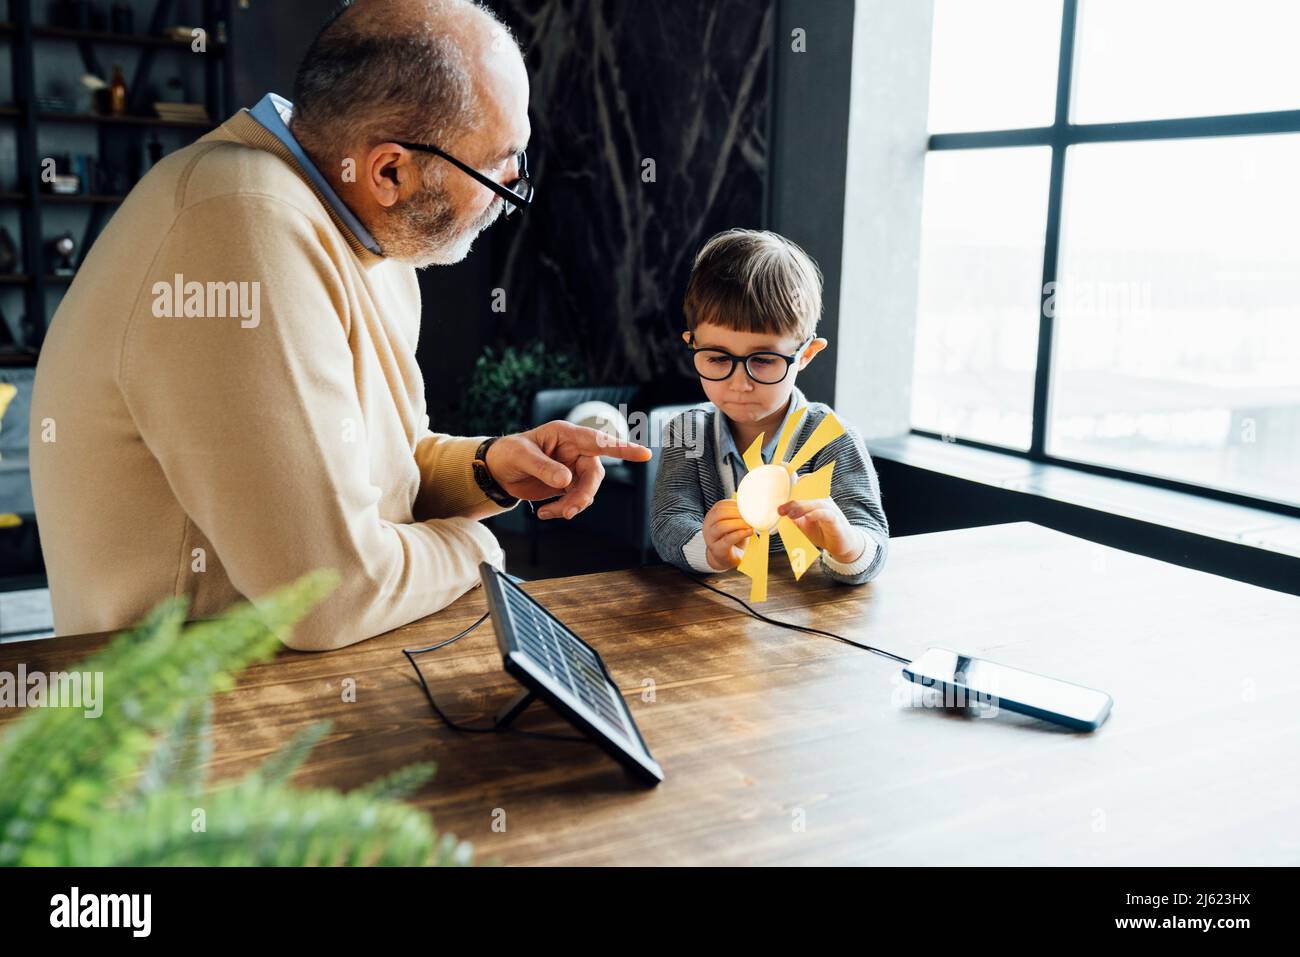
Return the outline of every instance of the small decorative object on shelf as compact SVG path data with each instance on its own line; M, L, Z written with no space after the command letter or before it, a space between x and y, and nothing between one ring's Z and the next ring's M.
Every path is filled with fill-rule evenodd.
M76 268L73 262L72 257L76 249L76 243L70 232L65 232L64 234L53 239L48 244L51 257L54 262L52 273L58 276L71 276L75 274Z
M56 154L49 158L53 160L52 176L47 177L43 174L41 180L41 190L47 194L65 196L76 195L88 191L92 188L92 172L94 165L94 158L85 154Z
M124 116L127 112L127 86L120 66L114 65L109 90L109 114L116 116Z
M37 96L36 105L38 110L44 112L61 112L68 113L75 112L76 106L73 100L61 92Z
M50 192L54 195L78 195L82 190L80 178L74 174L65 173L55 174L50 184Z
M80 111L85 113L100 112L107 112L107 94L108 84L103 78L91 73L84 73L81 78L81 85L84 91L83 97L88 97L88 104Z

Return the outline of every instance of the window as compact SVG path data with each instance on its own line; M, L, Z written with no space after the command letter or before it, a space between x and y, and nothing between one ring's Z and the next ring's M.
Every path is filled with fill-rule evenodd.
M1289 0L1068 0L1027 4L1008 0L936 0L912 406L913 430L1156 483L1300 513L1300 177L1300 74L1289 47L1300 28L1300 5Z
M932 61L944 64L944 70L932 72L929 107L930 131L987 130L1050 125L1054 112L1061 5L1060 0L963 0L946 3L937 1L932 44ZM1016 30L1005 29L1007 23L1016 24Z
M1027 451L1030 444L1035 357L1050 149L1037 146L932 152L926 158L912 416L914 426Z
M1297 109L1300 104L1300 70L1296 69L1295 40L1300 31L1300 5L1293 0L1087 0L1079 5L1076 46L1078 62L1070 114L1075 123L1115 122Z

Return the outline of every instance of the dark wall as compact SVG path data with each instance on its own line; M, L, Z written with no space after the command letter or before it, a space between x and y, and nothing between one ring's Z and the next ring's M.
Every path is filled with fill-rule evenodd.
M231 40L237 66L235 77L235 108L251 107L267 92L275 92L292 100L292 81L299 61L319 29L336 7L335 0L250 0L246 9L237 1L234 6Z
M556 347L575 351L593 383L644 382L671 377L698 391L683 360L681 302L694 253L709 234L731 226L763 226L768 146L769 82L774 3L751 0L670 0L654 3L619 3L596 0L498 0L493 4L520 37L531 77L532 165L538 187L535 203L520 223L498 226L492 233L491 283L506 291L507 313L498 315L492 333L510 342L539 337Z

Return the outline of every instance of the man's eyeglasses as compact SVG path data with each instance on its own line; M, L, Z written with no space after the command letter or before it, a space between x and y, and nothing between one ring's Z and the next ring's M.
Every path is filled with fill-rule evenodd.
M519 177L510 183L503 185L496 182L448 153L433 145L404 142L397 143L406 149L430 153L444 159L501 197L505 200L504 214L508 217L517 210L521 210L530 206L533 198L534 188L529 177L526 151L522 151L517 155Z
M784 380L793 364L812 340L812 336L805 340L792 355L769 352L757 352L742 356L736 356L720 349L695 347L693 334L691 340L694 368L701 377L710 381L726 381L734 373L737 363L743 363L747 374L754 381L761 384L777 384Z

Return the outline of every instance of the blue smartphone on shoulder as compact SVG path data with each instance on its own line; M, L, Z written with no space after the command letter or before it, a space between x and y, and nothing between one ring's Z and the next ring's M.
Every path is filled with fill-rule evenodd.
M1084 732L1094 731L1106 720L1113 703L1111 696L1100 691L941 648L931 648L903 668L903 676L916 683L941 690L946 701L989 704Z

